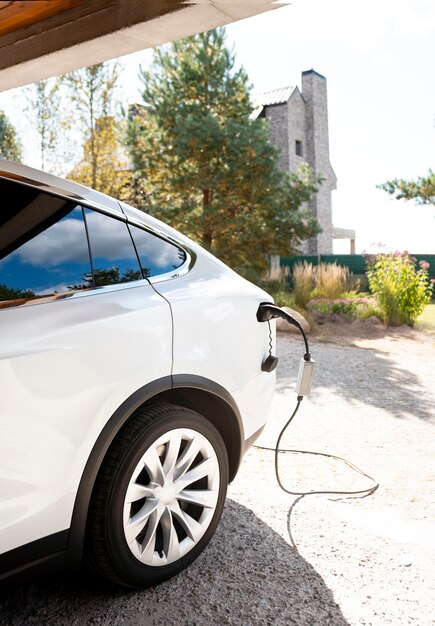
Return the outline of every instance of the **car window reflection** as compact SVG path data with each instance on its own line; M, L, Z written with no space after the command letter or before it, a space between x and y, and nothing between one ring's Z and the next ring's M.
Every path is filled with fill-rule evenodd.
M149 277L156 276L170 272L181 266L186 261L186 255L184 251L171 243L135 226L130 225L130 228L140 260L144 276Z
M82 207L72 200L54 196L36 188L26 186L7 179L0 179L0 192L3 202L0 214L0 308L31 303L36 299L40 302L48 302L72 295L77 292L110 285L122 284L172 272L181 266L186 261L186 253L177 246L146 230L92 209Z
M3 227L3 253L0 262L0 300L12 300L32 298L38 296L48 296L64 292L72 292L90 287L85 277L90 274L91 268L85 228L81 206L65 210L64 206L58 211L52 214L51 207L47 206L47 211L40 211L37 220L31 204L15 214L15 224L9 223L9 229ZM7 231L10 236L6 239Z
M142 279L142 274L134 246L129 232L126 223L85 208L85 215L89 238L92 260L95 287L128 282Z

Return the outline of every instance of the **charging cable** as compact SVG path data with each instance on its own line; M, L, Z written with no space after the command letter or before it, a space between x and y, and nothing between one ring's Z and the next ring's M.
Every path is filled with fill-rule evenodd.
M274 452L275 468L275 474L279 487L286 493L297 496L316 495L357 495L364 497L371 495L378 489L379 485L373 478L349 461L341 457L327 453L293 449L281 449L280 444L284 434L296 415L304 396L308 396L311 390L312 381L315 362L311 357L307 337L300 323L288 313L280 308L269 303L261 303L257 312L257 321L262 322L268 322L272 319L279 317L298 328L303 337L305 345L305 354L301 360L296 388L297 396L297 404L291 416L279 434L275 448L254 445L255 448ZM288 490L281 481L279 469L279 453L306 454L320 456L337 460L344 462L350 469L363 476L372 482L372 486L365 489L352 491L318 490L299 492ZM264 371L272 371L278 363L277 357L273 357L270 348L270 353L263 365L273 363L273 369L264 368Z

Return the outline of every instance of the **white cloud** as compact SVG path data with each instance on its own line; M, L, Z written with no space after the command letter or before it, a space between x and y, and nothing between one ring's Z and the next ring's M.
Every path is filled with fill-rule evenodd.
M23 263L38 267L42 266L50 268L50 267L65 263L85 263L89 261L89 256L86 241L86 236L83 223L76 219L66 218L40 234L39 236L23 245L19 250L9 257L10 260L17 256Z

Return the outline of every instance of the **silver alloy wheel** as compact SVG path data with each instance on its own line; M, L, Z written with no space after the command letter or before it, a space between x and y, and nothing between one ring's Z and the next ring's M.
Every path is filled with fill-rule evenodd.
M157 439L146 451L137 465L131 477L127 488L124 502L123 525L125 538L130 550L139 561L148 566L163 566L175 562L192 549L204 535L213 518L218 501L220 481L219 462L214 448L206 437L193 429L185 428L178 428L169 431Z

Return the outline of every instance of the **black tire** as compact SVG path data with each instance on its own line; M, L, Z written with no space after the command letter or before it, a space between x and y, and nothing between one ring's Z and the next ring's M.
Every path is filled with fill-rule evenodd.
M94 570L114 583L126 586L143 587L155 585L177 574L194 561L210 541L220 519L225 500L228 482L228 455L221 436L210 422L194 411L170 404L154 404L139 409L119 432L108 451L100 469L92 494L85 539L85 554L88 562ZM159 469L174 459L169 457L170 442L181 436L177 464L181 459L181 467L176 466L159 482L150 480L159 473L145 469L137 476L138 467L149 467L142 464L144 455L148 459L157 452L160 463ZM131 503L126 496L128 487L135 492L138 487L153 493ZM193 457L193 439L202 446L194 461L183 471L183 459ZM192 483L187 482L194 472L204 473L207 461L213 469L210 474ZM144 515L148 515L144 528L133 540L130 532L136 533L136 519L140 518L140 526ZM213 499L213 506L197 505L203 494ZM152 523L150 514L142 512L156 506L153 520L161 520ZM182 483L189 487L173 496ZM171 480L170 476L180 474L183 479ZM148 547L138 556L143 547L142 542ZM170 552L173 545L180 552ZM138 559L151 554L144 562ZM168 443L157 444L169 437ZM197 529L202 535L196 540ZM191 523L196 533L189 531ZM195 494L189 503L189 495Z

